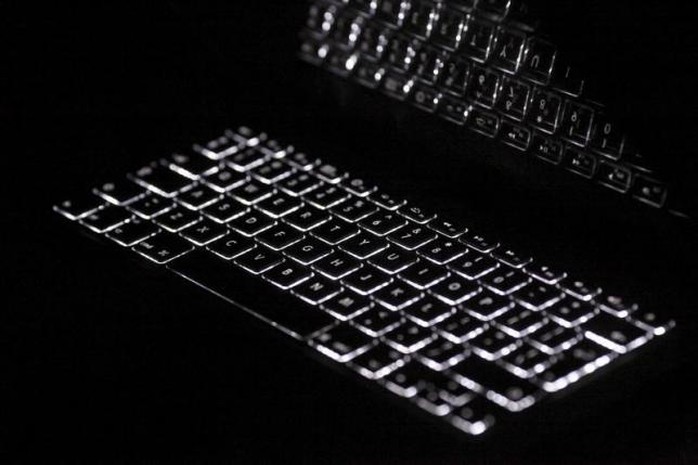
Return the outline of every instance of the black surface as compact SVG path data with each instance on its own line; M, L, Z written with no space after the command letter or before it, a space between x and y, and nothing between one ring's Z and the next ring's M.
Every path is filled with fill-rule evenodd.
M11 37L4 43L9 65L0 114L12 147L5 151L4 199L12 205L4 213L4 284L8 287L0 329L3 361L0 447L7 462L124 463L566 463L695 464L698 444L695 326L695 234L690 229L631 210L613 211L605 196L555 178L532 186L516 179L540 180L545 171L506 163L507 157L473 137L457 135L426 117L363 91L350 91L295 60L293 38L304 11L283 1L242 8L232 3L215 8L169 6L158 9L94 6L89 11L59 7L3 15ZM513 450L505 439L474 448L330 370L287 345L283 338L194 287L126 258L68 228L49 208L73 188L79 191L189 143L203 140L238 122L266 129L385 187L467 222L555 264L641 297L644 302L682 312L684 332L678 348L659 364L678 363L678 367L653 380L638 382L631 376L600 397L614 397L609 406L546 429L545 414L539 424L545 432ZM485 162L496 157L506 160L497 166Z

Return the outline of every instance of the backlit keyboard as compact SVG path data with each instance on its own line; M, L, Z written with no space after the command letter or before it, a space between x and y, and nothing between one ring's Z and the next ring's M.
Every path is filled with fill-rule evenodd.
M522 1L475 0L463 1L409 0L314 0L301 35L300 58L341 76L436 115L449 122L464 126L488 138L495 138L513 148L657 208L665 207L668 195L666 184L653 173L651 168L601 104L588 97L584 79L552 43L540 34Z
M478 234L461 225L377 189L372 183L244 127L184 152L151 163L119 179L96 186L93 191L57 204L54 209L69 220L193 282L244 309L353 372L471 435L482 434L503 416L529 408L554 392L560 391L667 332L675 323L621 298Z

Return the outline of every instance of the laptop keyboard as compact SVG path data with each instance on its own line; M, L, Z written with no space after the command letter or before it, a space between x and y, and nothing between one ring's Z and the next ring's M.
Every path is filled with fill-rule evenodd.
M97 186L93 191L57 204L54 209L68 219L234 303L306 345L470 435L482 434L504 415L524 410L666 333L675 323L566 273L438 215L377 189L372 183L244 127L204 144L196 144L191 152L152 162L120 179Z
M306 61L459 125L463 125L485 137L497 139L508 146L657 208L667 206L667 185L659 179L603 106L589 97L584 80L552 43L542 37L522 1L472 0L465 1L397 0L314 0L301 35L300 56Z

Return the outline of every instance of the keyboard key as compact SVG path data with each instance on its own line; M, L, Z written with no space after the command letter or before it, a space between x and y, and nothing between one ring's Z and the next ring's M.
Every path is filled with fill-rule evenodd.
M204 219L189 227L181 232L182 236L197 245L205 245L225 235L229 230L224 226L208 219Z
M399 272L405 269L411 265L417 262L417 258L414 253L395 247L391 247L376 255L372 256L369 260L370 263L383 271L387 273L394 274Z
M263 163L267 160L267 156L255 147L251 147L243 150L230 156L226 159L226 162L229 166L238 171L245 171Z
M368 183L364 180L360 178L349 178L342 181L341 184L344 187L350 192L355 195L361 197L365 197L376 190L375 186Z
M558 126L558 119L562 105L562 100L553 94L538 90L534 90L532 96L530 105L529 118L536 127L542 131L549 133L554 133Z
M336 218L333 218L311 231L312 235L332 245L338 244L358 234L360 229L352 224Z
M129 221L118 226L107 233L107 236L123 246L129 247L151 236L159 231L157 227L151 223L138 218L134 218Z
M256 235L256 239L261 243L274 250L280 250L303 239L302 233L287 225L280 223L269 228Z
M436 12L437 6L430 2L421 0L416 0L411 2L411 7L405 18L404 28L410 33L425 39L433 27L436 16Z
M395 280L372 294L375 300L392 310L397 310L402 308L417 300L421 297L421 293L403 281Z
M437 237L433 231L425 226L412 224L409 224L388 235L388 239L392 242L408 250L414 250L425 245Z
M421 299L408 305L403 310L406 316L419 325L425 327L430 327L434 324L444 320L453 313L453 308L432 296L428 295Z
M528 150L531 138L531 131L525 127L508 122L510 121L502 120L500 133L502 142L519 150L524 151Z
M528 276L522 272L508 267L500 267L481 279L483 284L495 292L504 295L509 294L525 286L530 280Z
M386 212L380 211L366 218L359 222L359 225L364 229L371 232L376 235L380 236L384 236L396 230L406 224L407 222L403 217L395 212Z
M534 310L541 310L547 308L562 299L565 295L558 289L545 284L535 283L531 283L516 291L513 295L514 299L519 303L524 306Z
M432 220L437 216L434 214L425 212L421 208L413 206L404 206L398 209L398 213L416 223L421 224L426 224Z
M534 262L527 265L526 270L529 274L547 284L552 285L556 284L562 279L566 277L566 273L553 269L546 265L539 264Z
M332 185L324 185L304 195L307 202L321 209L326 209L336 205L344 201L349 198L349 194L338 186Z
M142 241L133 247L132 249L155 263L162 264L166 263L180 256L193 249L191 243L171 233L161 232Z
M579 380L580 378L593 372L600 367L605 365L610 361L613 356L612 352L608 349L586 339L581 341L563 354L541 372L537 377L541 382L542 387L549 392L555 392Z
M632 323L610 315L604 312L601 312L582 325L586 337L601 345L619 353L625 353L642 345L650 339L651 335L647 331Z
M118 182L108 182L101 185L94 189L95 193L104 199L113 204L121 206L126 205L142 197L145 193L144 189L140 186L129 180L125 180Z
M387 248L389 244L384 239L365 232L361 232L358 234L340 245L340 248L355 257L361 259L367 258Z
M343 279L343 283L357 292L364 295L369 294L377 290L391 282L390 276L374 267L369 265L365 265L355 272Z
M643 308L640 308L633 313L633 323L657 336L664 334L669 329L675 327L675 321L665 315L660 314L654 311Z
M209 244L207 248L219 256L227 260L232 259L256 247L256 243L251 239L231 231L229 234Z
M534 333L529 336L529 341L540 350L552 355L554 355L566 350L577 342L582 337L579 333L573 329L566 328L551 321L546 324Z
M306 172L301 171L292 174L277 184L276 186L288 194L296 197L307 193L317 188L322 184L320 180Z
M561 281L560 285L563 290L569 294L585 301L588 301L600 294L602 289L588 284L583 281L571 279L568 278Z
M385 209L393 211L398 209L405 204L405 200L397 198L389 194L385 193L374 192L369 195L369 199L375 203L379 206Z
M517 72L523 58L525 41L525 37L521 34L513 32L511 30L500 28L495 39L495 44L492 55L492 64L499 69L512 74Z
M465 310L479 319L484 321L488 321L504 313L514 305L512 301L508 298L494 293L485 289L473 298L471 298L459 305L460 309Z
M472 75L467 94L468 98L487 108L492 108L497 98L501 77L499 73L486 68L474 66L472 70Z
M455 313L440 322L435 324L440 334L447 339L455 343L461 343L473 338L484 331L488 327L483 322L463 311L456 311Z
M425 261L422 261L414 264L400 273L400 277L418 289L425 289L444 279L448 276L447 270Z
M280 160L276 159L271 159L258 166L253 168L249 171L252 176L266 184L274 183L288 176L292 173L292 168Z
M272 195L274 191L273 188L258 181L250 180L241 185L236 187L230 191L230 195L239 201L247 205L253 204L263 199Z
M538 396L539 389L533 384L516 376L494 364L475 357L469 357L451 368L460 383L469 388L485 394L488 399L511 411L519 411L531 406Z
M100 208L104 205L104 200L94 195L90 194L82 197L64 201L54 207L54 209L69 219L74 220L84 217Z
M582 301L570 296L565 296L564 298L555 303L546 310L546 313L557 323L568 328L573 328L590 319L596 312L595 308L589 303Z
M539 312L518 306L514 306L501 315L495 318L500 329L512 336L518 338L524 337L541 328L548 320Z
M471 74L471 67L468 61L452 58L450 58L445 61L444 66L441 72L441 87L446 91L457 96L461 97L465 94Z
M170 198L192 185L193 180L176 173L164 166L154 163L138 170L130 178L142 186L160 195Z
M441 337L437 337L423 347L419 349L417 355L420 361L435 370L440 371L444 370L458 363L467 357L471 352L463 345L454 343Z
M264 278L271 282L282 289L290 289L311 277L312 273L308 269L290 261L287 261L282 264L271 269L271 270L264 273Z
M195 212L180 206L177 206L158 216L155 221L158 225L171 232L177 232L199 221L201 217Z
M296 287L293 291L296 295L311 304L318 304L323 302L340 293L342 289L338 283L321 276L316 275Z
M174 206L171 201L156 195L147 195L142 198L128 205L128 208L140 216L146 219L150 219L169 210Z
M464 14L456 10L444 7L440 12L439 17L432 34L432 40L440 46L449 50L455 50L459 45L463 28L466 18Z
M397 312L392 311L380 305L376 305L367 311L359 315L353 319L354 323L363 331L372 337L378 337L399 326L403 320L402 316Z
M85 226L98 233L103 233L115 228L129 220L132 216L130 212L122 208L114 206L107 206L98 210L97 210L82 218L81 221Z
M497 259L514 268L521 268L531 262L531 258L527 256L521 255L511 249L498 248L492 252L492 256Z
M493 40L494 31L494 27L482 21L470 17L470 18L464 31L463 38L460 49L470 58L477 61L484 62L488 57L490 53Z
M494 360L506 355L515 349L519 343L515 338L498 329L490 326L481 333L469 340L474 352L481 357L490 360Z
M361 198L354 198L346 201L331 209L332 212L337 216L349 222L356 222L372 214L377 211L377 207L373 203Z
M231 198L223 198L223 199L206 207L202 211L203 214L217 222L221 223L225 223L244 214L248 211L247 207Z
M521 67L522 73L528 78L540 84L547 84L550 78L557 51L553 45L537 38L529 38L527 42L527 52L523 60Z
M299 199L278 192L257 203L256 207L265 213L275 218L280 218L300 208L302 204Z
M596 151L616 160L620 158L624 151L625 143L625 137L623 132L607 117L602 114L597 114L595 120L592 131L590 146Z
M294 151L282 159L297 169L305 171L312 169L312 167L320 163L320 160L315 158L309 157L306 153ZM300 173L296 173L297 176ZM289 180L283 181L285 182Z
M497 109L501 111L508 116L518 121L522 121L527 112L530 93L530 87L527 85L505 76L503 78L499 98L496 105Z
M479 292L481 288L477 283L463 278L459 276L453 275L441 281L429 289L430 293L449 305L456 305L470 298Z
M318 176L322 180L331 184L338 184L342 179L346 177L346 172L341 171L340 169L335 166L328 163L321 163L313 168L313 173Z
M404 355L384 343L379 343L360 355L356 357L351 361L352 367L364 376L370 379L379 379L396 369L399 368L405 364L405 359Z
M305 265L310 264L331 253L332 249L324 243L313 237L307 237L299 242L297 242L284 250L284 253L291 258Z
M194 150L213 160L220 160L241 150L244 146L244 144L228 135L223 135L204 144L194 144Z
M496 114L485 111L473 106L470 109L468 122L470 129L487 137L494 138L499 130L500 124L500 119Z
M532 153L541 159L556 165L560 163L562 159L563 145L560 141L534 133L532 137L531 148Z
M203 181L209 187L218 192L223 193L246 182L248 179L246 174L228 168L224 168L206 177Z
M428 226L435 231L451 239L454 239L460 236L467 231L467 228L452 222L444 220L436 220L431 222L430 222Z
M460 242L482 253L488 253L496 249L500 244L496 241L490 240L483 236L469 231L459 237Z
M492 427L495 423L495 417L492 413L494 405L486 399L482 397L475 397L463 406L453 412L451 419L452 423L458 428L469 434L476 435L480 435Z
M521 378L529 378L544 371L548 367L557 359L527 343L523 343L521 346L501 359L507 369Z
M250 211L234 219L228 223L229 226L240 233L246 236L253 236L273 226L275 223L272 219L260 212L256 211Z
M444 375L432 370L415 360L411 360L402 367L385 376L386 387L400 396L409 398L415 396L419 390L444 383Z
M174 153L167 161L167 166L172 170L183 176L187 177L193 180L197 180L202 177L218 171L219 167L218 162L214 161L199 154Z
M626 318L638 308L637 304L631 303L626 301L621 297L613 295L605 295L596 300L601 309L619 318Z
M463 257L453 261L448 264L449 269L469 279L477 279L497 269L499 266L498 262L490 257L485 255L481 255L476 252L471 251Z
M575 147L569 145L565 147L563 157L563 165L570 171L587 178L592 178L596 172L597 164L597 160L595 156L589 153L584 152Z
M417 251L420 255L439 265L447 263L467 253L467 248L456 241L442 238L437 238L437 239L422 247Z
M632 191L633 196L642 202L655 207L661 207L666 200L667 194L667 188L664 184L644 176L637 175L635 178Z
M590 108L580 105L574 102L568 101L565 105L564 115L561 123L562 131L562 136L574 143L582 146L586 145L590 137L591 130L594 113Z
M409 322L406 322L384 335L383 339L391 346L403 353L408 354L418 350L423 347L436 337L431 330Z
M350 291L345 290L322 303L322 308L336 318L343 321L348 320L371 308L372 303L370 299Z
M450 405L453 407L460 407L471 401L475 395L472 391L466 388L459 383L451 379L446 379L445 382L439 384L438 388L439 396Z
M212 204L220 199L220 194L213 190L203 185L198 185L181 194L177 198L177 202L192 210L197 210Z
M196 250L171 262L169 266L175 272L207 288L244 308L254 309L256 315L268 321L274 322L274 326L297 339L304 339L333 324L337 321L326 313L295 299L286 299L283 305L279 305L279 292L269 292L273 287L244 271L233 266L207 251Z
M330 219L330 215L326 212L308 205L303 205L300 209L296 210L288 215L284 216L284 221L302 231L308 231L322 224Z
M348 254L341 252L335 252L321 259L313 264L313 268L317 271L330 278L336 280L344 277L356 270L361 266L360 262Z
M254 274L260 274L278 265L283 261L283 257L279 254L265 247L258 246L237 257L234 262Z

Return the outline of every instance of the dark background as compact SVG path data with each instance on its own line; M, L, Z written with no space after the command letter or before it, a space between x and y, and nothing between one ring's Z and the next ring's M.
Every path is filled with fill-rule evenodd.
M305 8L290 2L230 2L198 7L174 2L156 8L132 5L77 7L3 3L3 72L0 114L6 135L4 198L4 287L8 288L2 318L0 345L7 356L1 380L0 450L6 462L161 463L562 463L695 464L698 432L695 372L695 256L694 230L634 208L527 160L511 161L507 154L370 93L349 88L296 61L293 51ZM468 444L305 357L301 350L290 350L281 337L194 288L111 253L110 249L79 236L49 210L54 202L171 151L216 135L225 127L246 124L266 130L373 180L390 190L457 218L584 277L590 276L650 304L683 314L683 332L674 350L642 371L663 373L650 379L627 377L605 392L589 394L607 401L605 408L590 408L582 421L534 419L542 434L518 433L518 441L508 438L482 445ZM680 68L694 52L679 40L683 16L673 8L675 20L656 13L659 4L636 17L663 27L654 47L643 48L673 71L669 84L692 98ZM616 50L617 61L602 57L613 77L644 66ZM686 121L694 108L674 102L661 110ZM613 25L621 23L622 3L602 16ZM579 59L598 72L601 56L585 54ZM683 54L660 54L669 43L687 48ZM653 65L644 67L647 74L663 74ZM647 87L644 80L624 89ZM629 37L614 27L615 37Z

